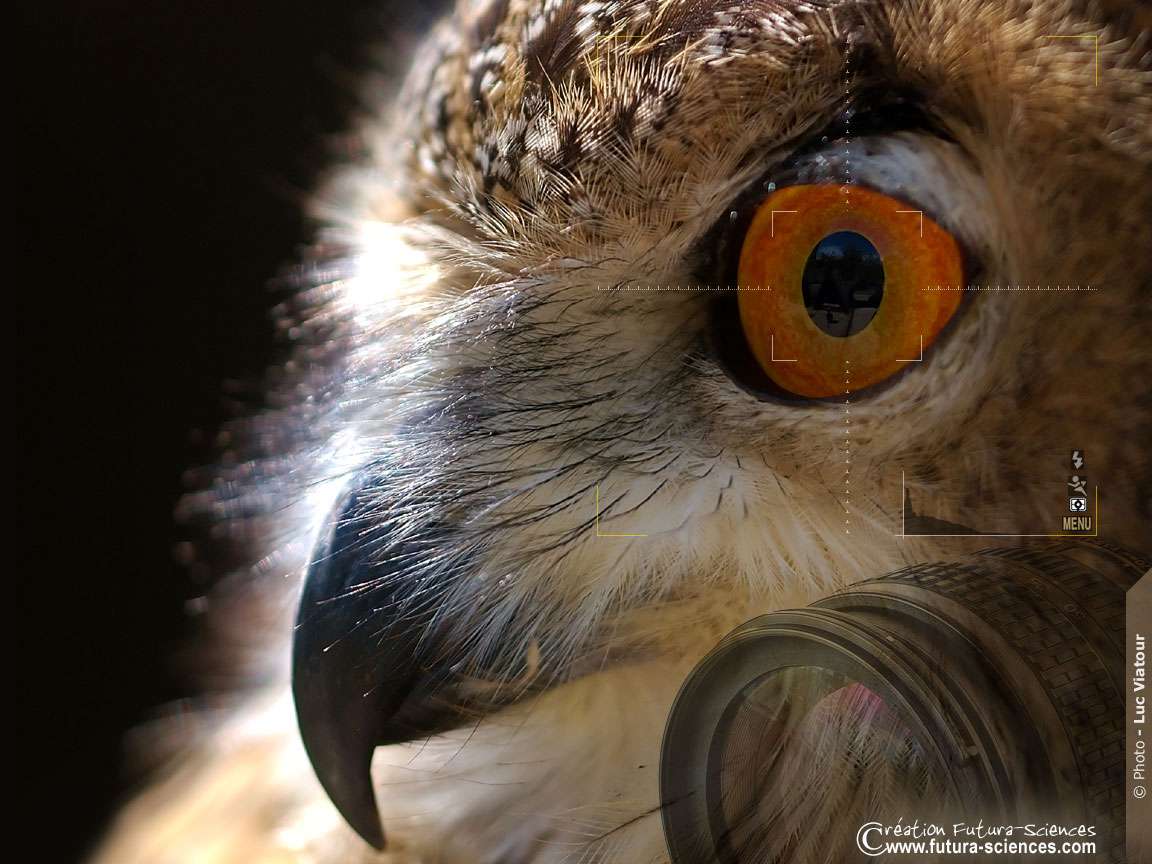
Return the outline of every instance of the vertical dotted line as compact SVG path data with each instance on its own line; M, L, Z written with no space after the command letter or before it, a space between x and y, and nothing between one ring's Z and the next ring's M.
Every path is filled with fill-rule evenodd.
M844 475L843 500L845 515L845 535L851 534L850 504L851 488L851 432L850 395L851 389L850 374L850 361L846 359L844 365L844 382L845 386L844 413Z
M851 188L850 145L852 110L851 90L852 72L851 66L852 52L851 27L845 31L844 42L843 81L843 104L842 108L843 128L843 171L842 182L840 191L843 197L842 205L846 208L850 205L849 198Z
M843 153L843 167L841 184L842 204L846 209L850 206L850 198L852 174L850 158L852 111L852 28L847 27L844 38L842 129ZM852 428L851 423L851 373L850 360L846 358L844 362L844 377L843 446L844 464L843 485L844 531L847 536L851 534Z

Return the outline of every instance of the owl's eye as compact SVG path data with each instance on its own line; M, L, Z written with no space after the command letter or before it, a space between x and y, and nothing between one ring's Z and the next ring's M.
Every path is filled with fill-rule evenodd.
M746 289L738 293L738 319L743 338L761 372L783 393L806 398L829 397L877 385L919 360L956 313L963 295L964 261L960 247L951 234L912 205L861 186L798 185L773 191L759 204L743 236L738 265L738 283Z

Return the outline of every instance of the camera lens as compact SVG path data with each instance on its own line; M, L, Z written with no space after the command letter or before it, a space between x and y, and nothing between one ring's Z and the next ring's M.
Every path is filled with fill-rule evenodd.
M1102 860L1123 861L1123 673L1124 593L1151 565L1147 559L1108 544L1072 542L1054 545L988 549L953 562L916 565L854 586L803 609L774 612L740 626L703 660L685 682L670 715L663 742L661 784L665 833L674 863L758 864L796 860L856 860L855 828L871 820L1017 825L1046 822L1094 825Z

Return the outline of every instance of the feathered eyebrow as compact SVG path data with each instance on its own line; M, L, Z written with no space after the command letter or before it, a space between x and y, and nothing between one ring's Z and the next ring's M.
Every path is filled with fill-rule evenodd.
M881 135L907 131L924 132L954 143L954 138L926 104L922 95L914 90L876 85L855 95L848 107L841 111L821 130L808 138L806 143L797 148L790 159L794 160L816 146L826 146L827 142L843 138Z
M907 88L876 85L856 93L849 105L822 127L816 127L796 140L785 157L773 163L752 182L745 185L733 198L727 211L744 215L749 204L763 199L767 182L775 176L784 173L815 151L827 148L829 143L847 138L886 135L902 132L922 132L952 143L958 143L926 105L921 94ZM721 218L697 241L691 257L707 267L709 258L723 257L721 237L735 226L727 219Z

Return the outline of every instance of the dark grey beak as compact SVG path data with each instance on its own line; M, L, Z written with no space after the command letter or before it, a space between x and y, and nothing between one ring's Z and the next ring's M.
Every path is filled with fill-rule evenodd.
M445 531L402 532L363 487L350 494L335 511L333 532L319 547L304 583L294 635L292 687L302 740L319 781L342 815L364 840L379 850L386 844L369 770L376 746L410 740L450 727L453 714L436 696L447 675L433 673L420 662L435 649L426 624L446 590L441 553Z

